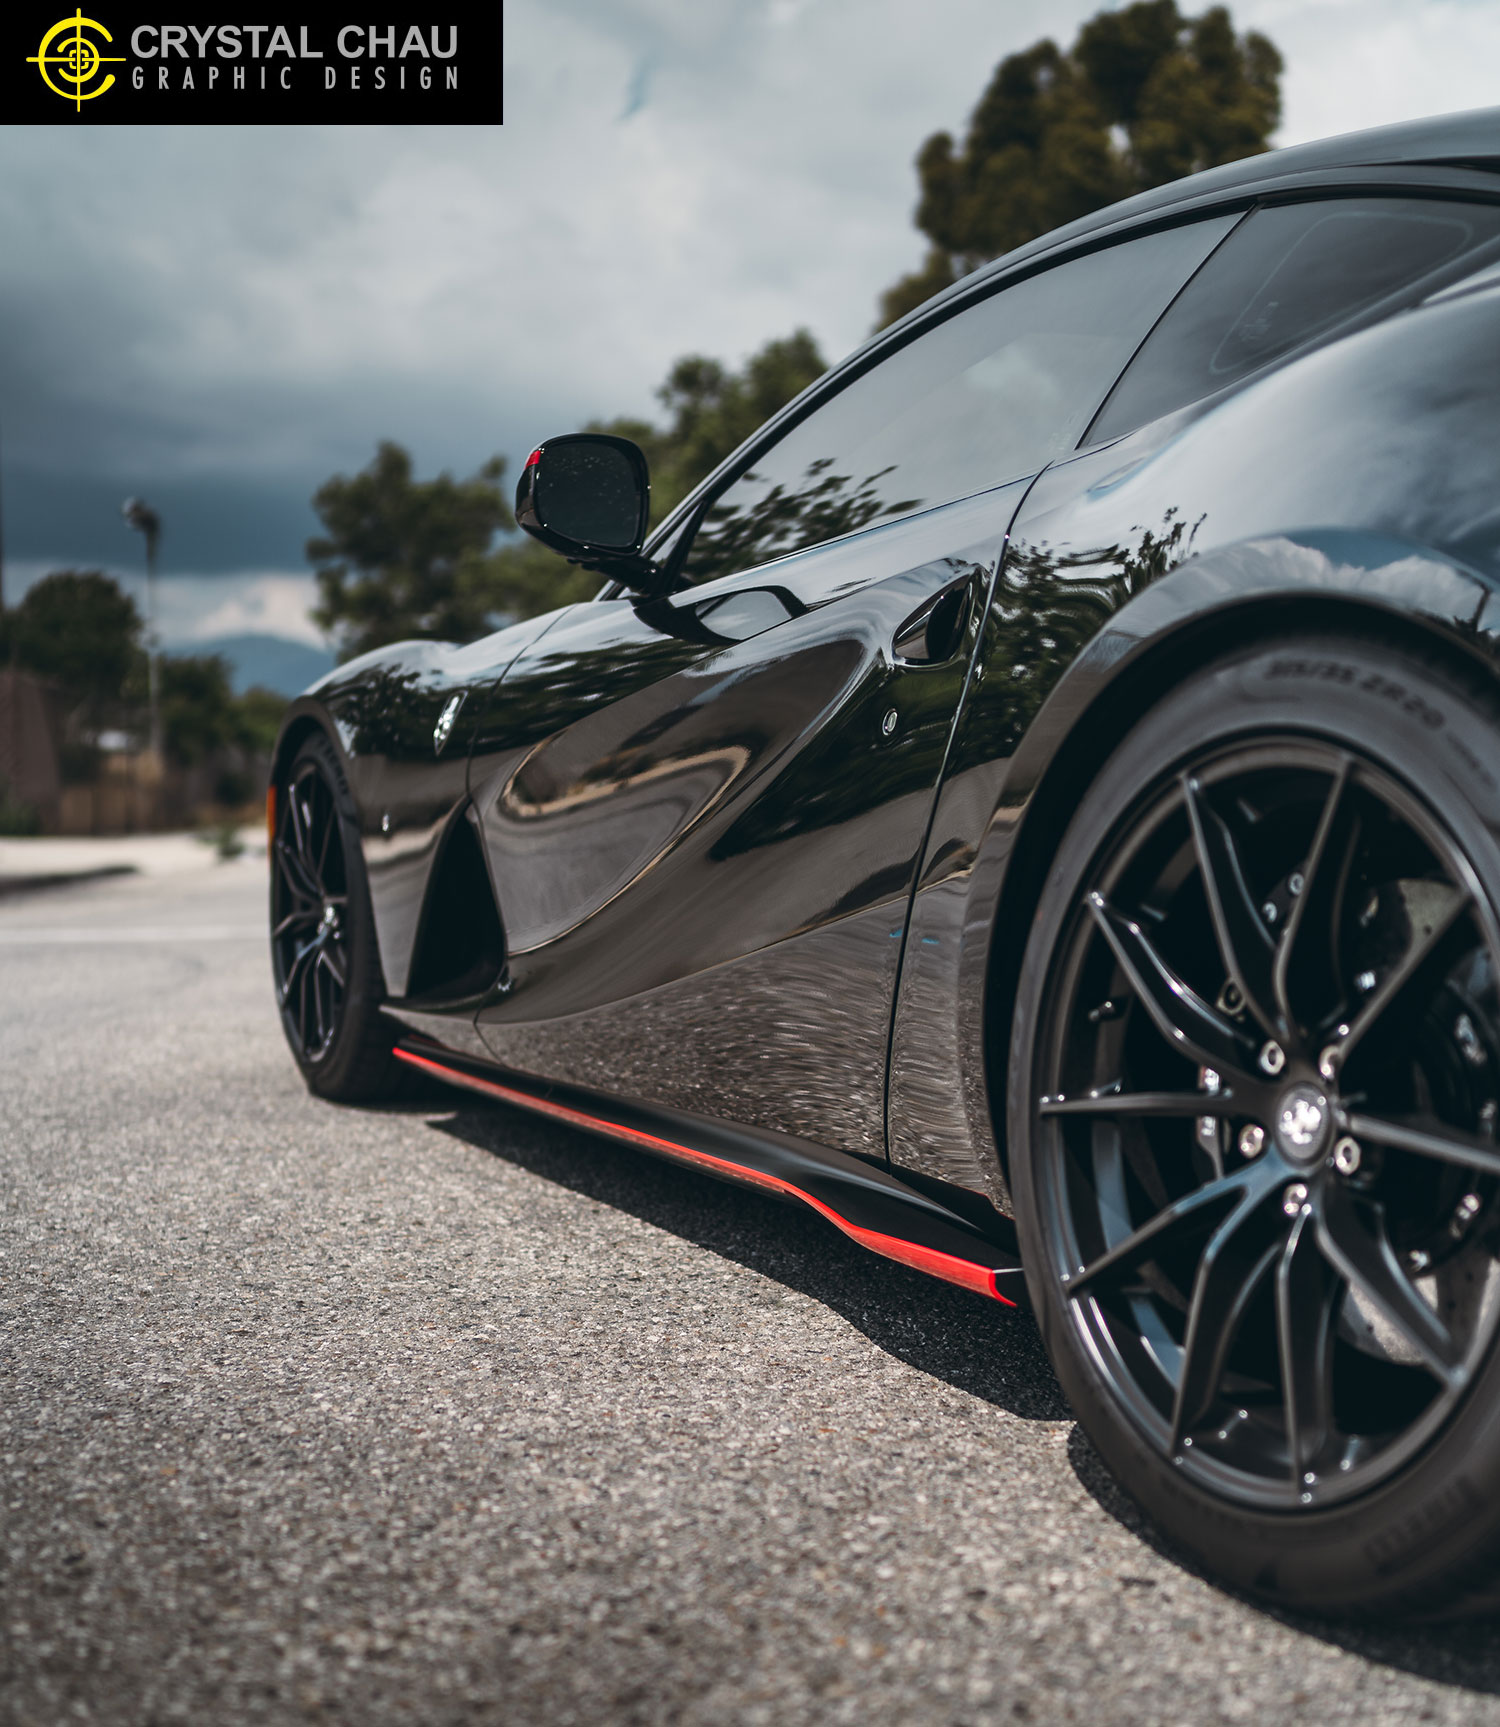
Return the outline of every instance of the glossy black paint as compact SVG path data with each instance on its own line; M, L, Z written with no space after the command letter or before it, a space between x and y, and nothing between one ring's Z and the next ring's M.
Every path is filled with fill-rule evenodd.
M1315 622L1398 631L1408 641L1426 637L1495 674L1494 591L1500 583L1500 526L1490 457L1500 428L1500 377L1472 356L1500 350L1500 295L1475 293L1409 313L1274 373L1203 415L1191 410L1050 469L1035 483L1018 513L921 873L893 1042L891 1121L893 1160L984 1189L1003 1204L992 1125L1003 1076L1007 992L1046 858L1092 775L1133 720L1183 668L1246 638Z
M617 592L460 649L411 643L341 669L293 707L284 752L307 723L325 725L341 746L360 815L387 981L398 1015L444 1043L530 1076L811 1140L1008 1202L999 1143L1011 987L1052 847L1114 744L1170 681L1223 645L1313 622L1387 631L1464 659L1493 681L1500 559L1495 453L1500 446L1500 289L1449 293L1284 365L1242 388L1055 463L1038 476L683 591L632 601ZM1259 196L1365 190L1499 198L1500 119L1491 113L1258 157L1149 194L1026 247L875 340L771 422L763 440L934 317L1006 276L1188 211L1233 213ZM481 1001L443 1014L402 1007L428 880L444 832L472 804L505 934L505 969ZM669 565L717 482L710 479L646 548ZM456 694L465 698L440 750L433 729ZM928 629L937 601L948 605L949 638Z
M309 727L321 728L338 746L357 810L387 989L396 997L405 995L428 882L447 827L457 814L466 790L469 747L489 693L523 646L548 630L559 613L525 621L465 647L422 641L397 644L339 666L289 707L276 751L277 771L282 770ZM440 737L439 724L454 701L459 703Z
M525 462L515 495L516 523L549 548L586 567L604 571L635 587L650 591L656 584L656 564L639 556L646 534L650 508L649 473L644 455L634 442L608 434L586 433L553 437L537 447Z
M1019 492L1005 489L779 562L777 594L760 607L738 577L703 585L660 607L609 601L579 608L517 660L500 691L503 749L486 724L476 742L471 783L506 921L509 967L503 990L479 1014L479 1030L491 1054L511 1070L600 1087L624 1066L639 1100L702 1108L882 1158L885 1057L906 900L976 634L978 604L967 604L947 658L901 661L893 647L935 599L986 586ZM755 630L737 642L704 643L698 622L718 623L732 601Z

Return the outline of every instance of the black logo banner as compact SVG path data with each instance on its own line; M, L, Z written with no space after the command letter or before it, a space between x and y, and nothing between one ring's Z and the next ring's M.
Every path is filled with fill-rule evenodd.
M365 123L496 124L502 121L502 22L500 2L444 12L442 2L405 11L370 10L248 13L246 22L212 22L189 11L152 15L119 11L105 0L97 5L14 7L0 33L0 108L8 121L63 124Z

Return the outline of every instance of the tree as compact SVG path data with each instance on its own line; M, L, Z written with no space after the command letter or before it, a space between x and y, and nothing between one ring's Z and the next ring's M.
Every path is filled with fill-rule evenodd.
M654 449L643 443L652 464L654 518L662 519L705 477L770 417L827 369L812 334L801 328L788 337L771 340L748 359L740 373L728 371L719 361L695 354L677 360L656 395L672 417L665 431L619 420L604 428L643 441L636 431L624 429L634 424L654 442Z
M1217 5L1196 17L1183 17L1173 0L1141 0L1086 22L1067 53L1047 38L1001 62L970 118L962 148L944 131L927 138L916 159L921 193L914 220L932 244L923 267L895 283L882 297L882 325L892 322L965 273L1052 229L1122 198L1194 172L1264 151L1279 120L1281 56L1267 37L1253 31L1237 38L1227 8Z
M589 422L588 429L631 439L644 450L651 475L651 527L660 523L711 471L772 415L827 369L812 334L801 328L788 337L771 339L736 372L710 356L690 355L678 359L655 394L671 417L665 427L629 417ZM495 607L520 617L591 596L600 586L597 574L579 570L532 539L505 548L493 555L488 593Z
M481 567L497 532L515 526L501 487L505 459L495 455L468 479L456 482L447 472L425 483L414 480L410 454L394 442L383 441L370 465L352 478L337 474L317 490L312 502L327 532L308 541L307 554L315 569L322 601L311 615L323 630L336 633L347 656L405 637L465 639L483 632L488 607Z
M228 663L219 655L167 655L160 661L160 701L164 750L169 759L182 766L199 762L242 740L243 728L238 704L233 694Z
M236 701L237 742L251 754L269 758L273 750L288 703L284 696L260 686L251 686Z
M415 481L411 457L400 445L382 441L371 464L354 477L334 476L312 499L327 533L307 542L322 597L312 616L322 629L337 633L345 657L404 638L471 639L494 627L499 617L522 618L593 596L602 580L526 536L493 548L494 536L515 526L502 486L504 458L494 457L468 480ZM629 438L643 448L651 471L653 527L765 420L826 370L823 359L807 330L768 342L737 372L704 355L677 360L656 395L671 416L666 427L633 417L591 422L587 429Z
M85 725L97 726L125 696L127 683L142 660L140 618L134 602L113 579L99 571L62 570L51 573L33 585L4 618L6 658L13 649L21 666L60 685L66 703Z

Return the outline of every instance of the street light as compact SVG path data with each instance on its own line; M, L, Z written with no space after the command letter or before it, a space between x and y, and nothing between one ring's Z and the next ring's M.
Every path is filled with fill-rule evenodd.
M127 524L143 534L145 539L147 578L147 628L150 749L154 756L160 757L162 745L159 696L159 665L156 629L156 551L161 529L160 517L142 499L127 498L122 507L122 514Z

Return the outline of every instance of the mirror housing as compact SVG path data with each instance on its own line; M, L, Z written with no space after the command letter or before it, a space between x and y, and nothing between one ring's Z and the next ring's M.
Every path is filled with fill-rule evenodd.
M537 446L524 464L516 494L516 523L546 546L581 566L598 571L644 592L656 586L657 566L641 554L649 517L649 469L643 452L630 440L600 433L577 433L554 437Z

